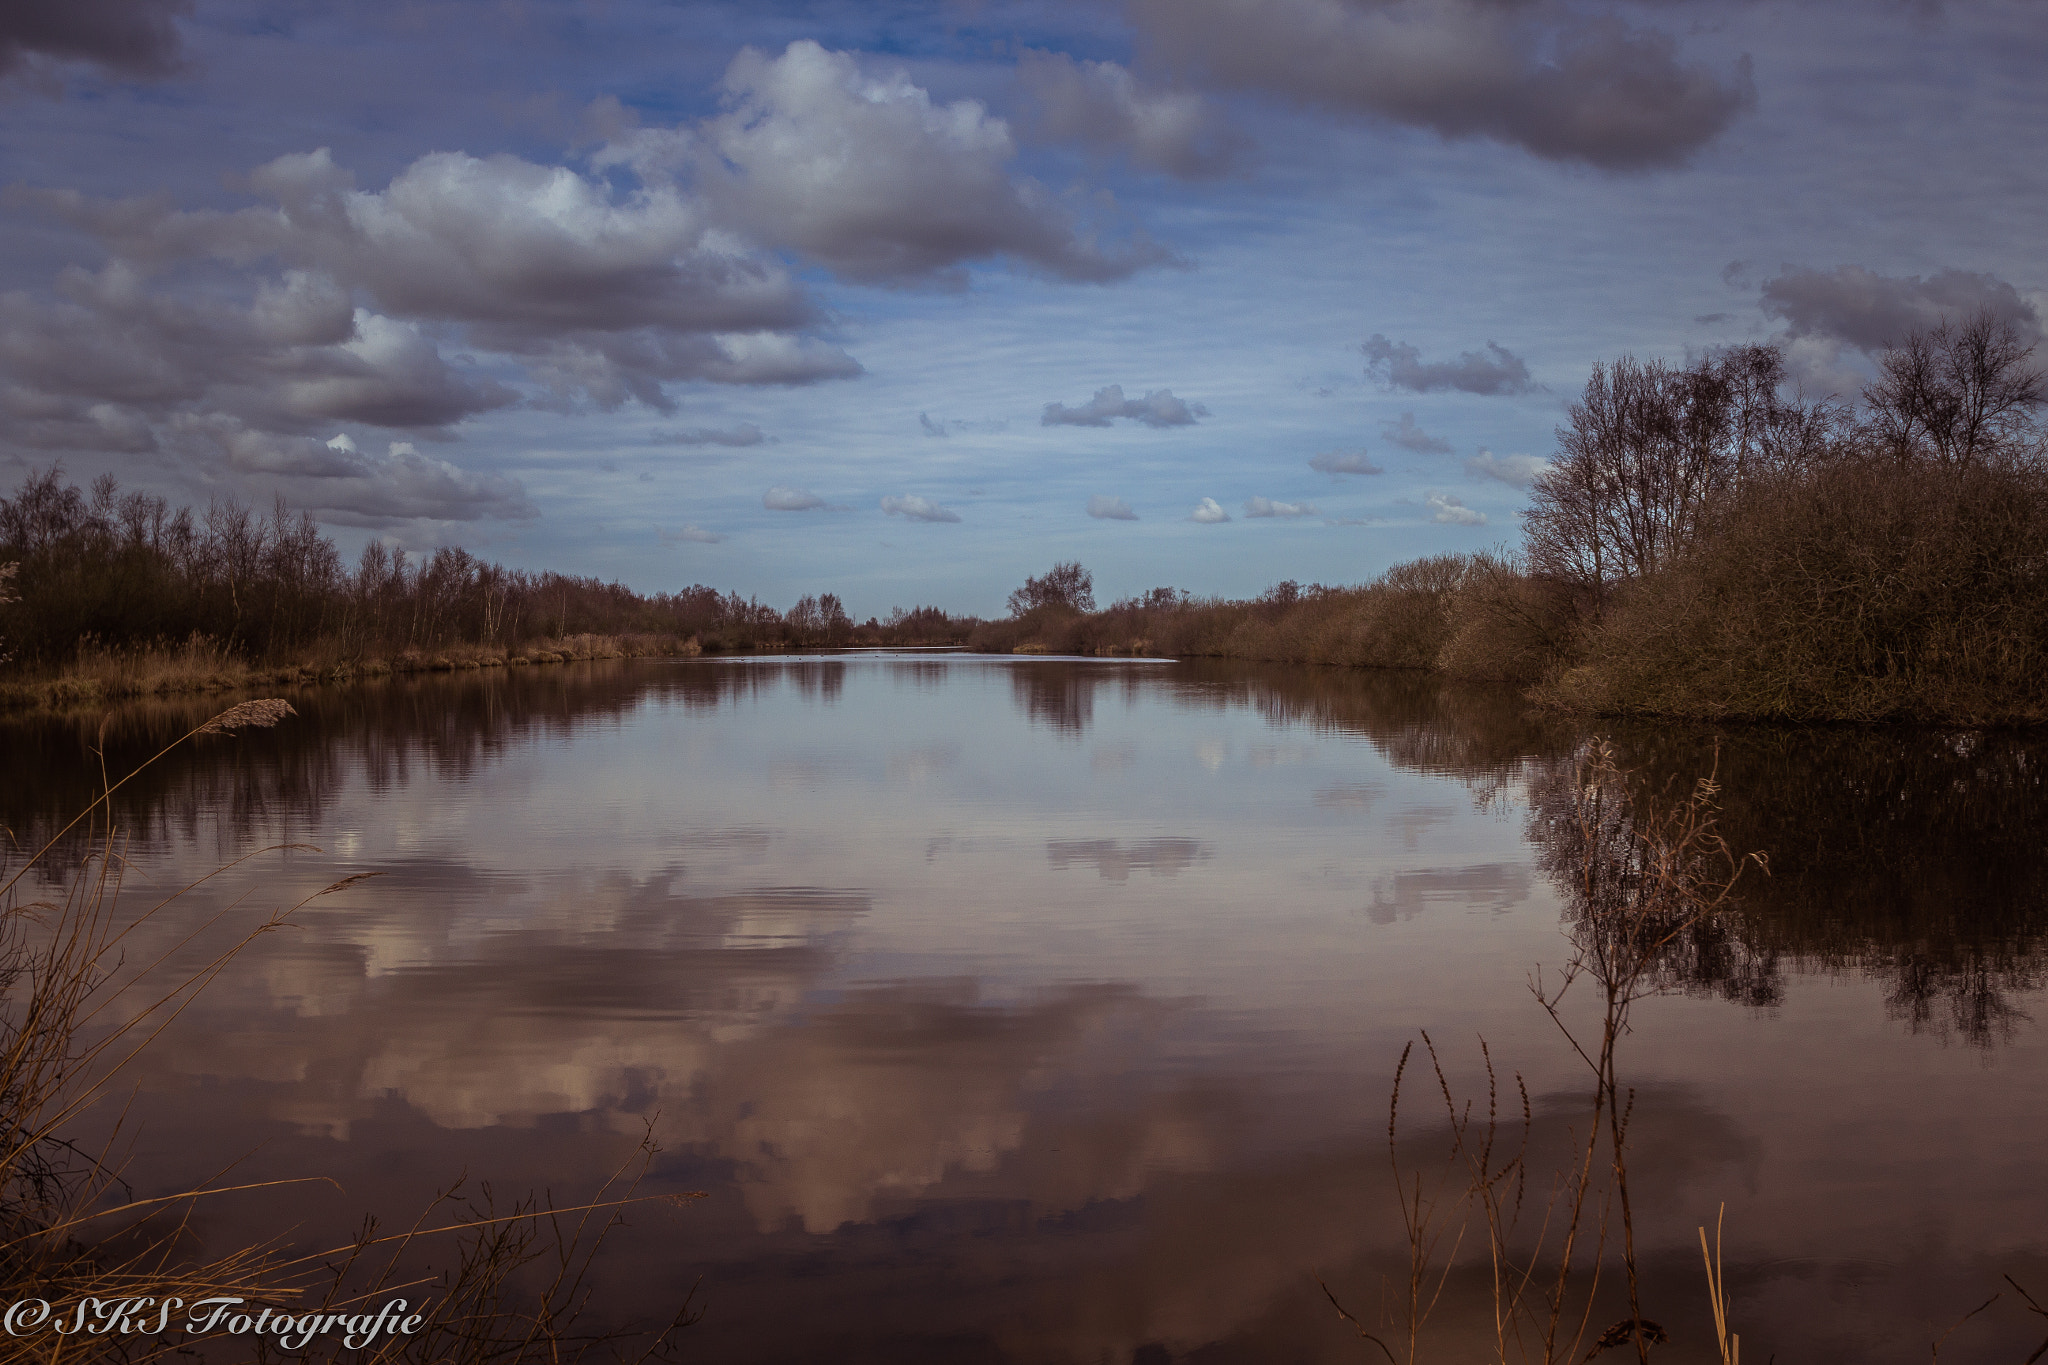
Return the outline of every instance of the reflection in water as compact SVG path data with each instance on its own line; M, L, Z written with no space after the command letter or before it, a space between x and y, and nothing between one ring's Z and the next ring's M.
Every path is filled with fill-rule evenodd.
M1184 838L1152 838L1123 844L1115 840L1049 840L1046 849L1049 865L1058 870L1073 865L1093 865L1103 879L1118 882L1127 881L1132 870L1143 869L1159 876L1170 877L1210 854L1200 841Z
M607 1167L648 1121L666 1149L657 1187L710 1191L682 1217L631 1230L607 1276L625 1308L662 1304L703 1275L709 1360L1356 1360L1308 1272L1365 1285L1406 1265L1385 1177L1385 1079L1415 1027L1488 1044L1532 1080L1541 1122L1560 1132L1585 1106L1526 976L1569 953L1543 844L1585 729L1497 691L1409 676L1225 664L857 658L607 663L419 677L293 695L303 718L268 734L180 752L115 797L142 880L161 885L286 838L327 848L207 889L193 916L368 870L382 874L250 952L143 1061L144 1164L167 1186L248 1150L248 1177L328 1172L351 1191L321 1214L346 1227L367 1200L399 1213L463 1166L508 1188L566 1187ZM1919 1321L1973 1307L1971 1266L2023 1267L2048 1213L2012 1135L2035 1131L2047 1063L2035 1024L2048 913L2042 746L2023 737L1600 726L1645 785L1719 771L1727 840L1771 857L1733 912L1694 927L1657 968L1671 995L1640 1005L1630 1046L1646 1273L1674 1299L1667 1327L1699 1344L1694 1227L1727 1198L1749 1338L1789 1358L1918 1359ZM31 845L92 797L96 722L41 719L0 727L0 822ZM133 707L107 730L108 767L118 772L218 708L200 703ZM1454 1279L1444 1319L1487 1317L1476 1284Z
M1767 854L1773 875L1744 886L1743 913L1719 951L1703 952L1687 981L1737 999L1774 1003L1784 970L1863 973L1883 982L1893 1016L1912 1029L1987 1047L2008 1039L2028 1017L2015 998L2039 990L2048 938L2048 866L2041 831L2048 828L2048 780L2041 741L2013 733L1741 729L1723 733L1642 729L1615 734L1625 764L1641 767L1646 784L1715 768L1724 789L1723 831L1733 847Z

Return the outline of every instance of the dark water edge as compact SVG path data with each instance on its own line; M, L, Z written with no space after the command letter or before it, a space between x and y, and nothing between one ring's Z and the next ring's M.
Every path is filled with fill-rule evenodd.
M1200 964L1149 982L1063 957L1042 968L1010 937L906 965L912 933L849 977L840 966L909 884L854 865L842 879L689 884L696 866L775 860L785 832L698 807L673 832L691 850L667 872L604 871L601 839L557 872L335 851L333 828L385 809L396 826L462 801L512 765L659 734L718 735L758 723L758 754L678 769L677 779L789 769L762 789L799 805L852 781L828 763L792 767L774 729L910 697L946 701L966 686L942 659L877 664L828 659L686 663L615 661L496 673L418 676L293 693L301 718L274 732L180 750L114 799L141 861L225 859L257 843L304 838L342 859L318 869L385 873L362 922L335 911L267 971L322 957L340 1003L232 987L178 1039L138 1105L167 1181L233 1145L257 1171L346 1173L352 1204L309 1195L307 1216L342 1223L364 1200L402 1208L428 1178L462 1167L541 1187L624 1156L639 1117L695 1111L655 1168L654 1189L712 1191L690 1210L637 1220L617 1244L612 1310L664 1301L706 1278L692 1351L716 1360L1338 1360L1377 1357L1334 1321L1308 1270L1363 1295L1401 1269L1383 1145L1390 1043L1432 1012L1318 993L1299 1016L1206 985ZM1582 745L1604 737L1647 794L1717 774L1728 844L1769 857L1732 912L1669 967L1665 1012L1643 1024L1640 1198L1673 1228L1649 1254L1649 1281L1679 1339L1672 1358L1698 1359L1705 1308L1689 1228L1722 1197L1751 1195L1729 1272L1759 1359L1910 1359L2009 1273L2048 1284L2048 1239L1971 1235L1995 1194L2042 1227L2040 990L2048 906L2048 743L2021 733L1595 724L1531 709L1511 693L1423 676L1204 662L1163 667L1006 661L979 694L1026 736L980 772L972 737L889 748L891 792L946 780L1012 822L1026 811L1046 887L1098 896L1087 912L1123 925L1138 892L1201 895L1201 879L1261 856L1233 850L1233 815L1190 807L1167 776L1132 799L1174 812L1148 834L1066 827L1052 798L1005 794L1036 754L1144 767L1159 727L1231 723L1224 761L1261 777L1328 742L1369 756L1298 786L1304 809L1363 828L1452 826L1485 854L1387 870L1359 901L1357 942L1401 942L1418 968L1470 969L1493 924L1551 919L1532 841ZM135 705L100 723L21 717L0 724L0 821L25 845L92 799L99 744L118 773L222 703ZM408 1063L403 1040L536 1017L525 1073L565 1041L632 1055L598 1089L508 1117L464 1091L459 1049ZM760 1200L760 1152L839 1104L861 1113L873 1161L794 1158L801 1182L840 1179L863 1195L802 1194L793 1222ZM1494 1043L1541 1075L1539 1142L1556 1142L1578 1103L1540 1020ZM1278 884L1305 859L1341 859L1354 837L1334 822L1294 842L1276 818L1261 872ZM1852 1075L1870 1113L1895 1115L1895 1131L1845 1130L1827 1112L1829 1085ZM1964 1360L2023 1342L2026 1321L1986 1315L1943 1354ZM1801 1202L1791 1174L1816 1170L1899 1218ZM1481 1283L1454 1276L1437 1324L1459 1337L1489 1319ZM1446 979L1439 1029L1522 1014ZM1755 1101L1798 1131L1763 1129L1726 1088L1776 1070L1791 1095ZM1172 929L1165 932L1253 960L1268 930ZM822 806L790 827L808 838L878 813L862 803ZM560 919L562 887L605 910L602 930ZM550 799L532 791L489 806L503 831ZM917 915L965 914L973 882L948 887ZM399 1023L367 1061L337 1035ZM1253 986L1285 996L1310 951ZM393 925L431 941L418 951L378 945ZM859 746L917 717L915 706L883 715ZM1440 1149L1444 1134L1418 1117L1412 1152ZM258 1221L246 1208L217 1214L217 1236ZM954 818L944 804L914 809L936 832ZM878 1138L875 1104L909 1116ZM818 1099L846 1076L862 1079L841 1102Z

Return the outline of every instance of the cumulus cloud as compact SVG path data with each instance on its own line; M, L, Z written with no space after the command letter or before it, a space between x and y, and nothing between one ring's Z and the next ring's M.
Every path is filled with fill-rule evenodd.
M778 55L742 51L724 75L720 112L684 126L638 129L620 114L587 169L449 150L420 157L379 187L366 187L324 147L280 156L250 172L244 185L255 202L238 209L185 209L165 198L104 201L67 188L9 192L97 239L105 264L66 271L49 292L0 298L0 448L136 453L168 449L173 424L222 424L294 439L337 419L429 433L516 401L568 412L637 402L668 413L679 383L796 385L859 375L859 362L816 332L822 315L794 270L816 264L847 279L887 284L958 282L967 263L1003 259L1067 281L1113 281L1169 255L1135 231L1113 231L1015 170L1010 126L973 100L937 101L907 76L799 41ZM180 5L140 0L25 0L0 17L0 67L34 53L81 56L137 71L170 59ZM1180 106L1130 88L1127 111L1162 156ZM1192 421L1197 413L1162 391L1132 416L1158 426ZM742 444L706 431L703 444Z
M1418 425L1412 412L1402 412L1398 422L1383 422L1383 431L1387 440L1403 448L1421 454L1449 454L1452 448L1450 442L1430 434Z
M958 523L963 519L951 510L917 495L884 496L879 503L886 515L901 516L909 520L934 523Z
M694 428L682 430L659 438L662 442L686 446L716 446L742 448L762 445L768 440L758 425L743 422L729 429L709 428Z
M1421 392L1453 390L1482 395L1501 395L1528 392L1535 388L1524 360L1490 340L1483 351L1462 352L1456 361L1424 362L1417 346L1389 341L1384 335L1375 333L1360 347L1367 360L1367 373L1377 373L1390 388Z
M1211 177L1228 171L1245 141L1217 121L1205 101L1195 93L1144 89L1129 70L1115 62L1079 61L1060 53L1027 51L1018 63L1019 79L1040 106L1036 132L1050 140L1074 142L1105 150L1121 149L1135 162L1185 178Z
M1137 515L1125 499L1106 495L1096 495L1090 497L1087 507L1088 517L1099 519L1134 521L1138 519Z
M1156 429L1193 424L1209 413L1201 403L1189 404L1166 389L1155 390L1141 398L1126 398L1120 385L1112 384L1098 390L1090 402L1074 407L1057 402L1047 403L1041 416L1041 426L1068 425L1106 428L1117 418L1131 419Z
M1480 447L1477 454L1464 461L1467 472L1477 477L1494 479L1518 488L1529 488L1537 476L1549 469L1548 463L1539 457L1523 454L1497 456L1485 447Z
M670 410L665 385L681 380L786 385L859 373L858 364L837 347L801 333L815 311L786 271L711 222L701 205L658 183L625 194L564 168L447 153L420 158L379 191L358 191L352 175L323 150L280 157L252 172L249 185L268 204L231 211L185 211L164 200L105 201L62 190L17 190L15 196L97 237L110 258L98 270L65 269L48 298L16 293L0 298L0 405L9 417L0 442L15 447L114 451L193 450L170 440L172 429L225 427L291 438L338 420L416 431L443 429L522 397L493 373L528 382L527 399L548 407L613 406L632 398ZM450 356L451 343L504 362Z
M444 359L437 342L410 323L349 305L346 298L304 273L288 273L244 302L155 290L142 270L118 258L94 272L71 268L60 276L55 300L14 293L0 296L0 405L12 419L1 438L17 447L137 451L163 448L174 423L218 419L283 435L300 435L339 420L409 428L436 428L515 401L517 394L489 378L458 370Z
M1005 257L1065 280L1107 283L1171 257L1136 232L1116 246L1099 241L1047 188L1006 170L1017 149L1007 123L970 98L939 105L901 70L870 74L853 56L800 39L776 57L748 48L735 57L721 83L727 110L697 128L689 156L698 186L723 218L755 239L796 250L847 279L881 283L960 282L964 262Z
M1361 450L1354 452L1326 452L1315 455L1307 462L1311 468L1334 476L1349 475L1377 475L1385 473L1384 469L1372 463L1365 452Z
M1458 525L1485 525L1487 519L1483 513L1465 506L1458 497L1444 493L1430 492L1425 499L1425 504L1431 510L1433 522Z
M1316 515L1316 509L1309 504L1274 501L1255 495L1244 504L1244 513L1247 518L1278 518L1289 519Z
M686 524L674 533L665 529L660 532L660 538L666 543L695 543L712 544L721 543L726 539L724 535L702 529L692 524Z
M1767 315L1784 320L1790 339L1820 338L1840 342L1870 354L1904 340L1908 335L1985 310L2015 326L2027 341L2037 344L2045 340L2042 315L2014 286L1989 274L1948 269L1929 276L1888 277L1860 266L1845 265L1828 272L1788 267L1762 285L1760 305Z
M801 511L825 507L825 500L807 489L778 485L770 489L763 495L762 504L766 510Z
M1202 524L1215 524L1231 521L1230 515L1212 498L1204 497L1189 515L1188 520Z
M0 76L37 59L90 62L124 75L153 76L165 75L178 65L182 43L172 19L192 13L192 0L11 0L0 8Z
M1673 38L1662 31L1632 28L1618 18L1557 8L1468 0L1134 0L1128 9L1155 55L1192 80L1429 129L1449 138L1487 137L1553 160L1578 160L1614 171L1681 163L1755 102L1747 58L1725 73L1683 59Z

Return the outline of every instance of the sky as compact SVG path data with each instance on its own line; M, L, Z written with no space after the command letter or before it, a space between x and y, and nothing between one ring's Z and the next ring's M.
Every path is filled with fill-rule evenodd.
M650 593L703 583L778 604L834 590L857 618L921 604L997 616L1010 589L1061 559L1085 563L1103 602L1163 586L1241 597L1283 580L1350 584L1419 555L1514 548L1529 489L1592 365L1626 355L1683 362L1729 344L1780 344L1804 395L1853 397L1886 343L1986 307L2038 342L2048 315L2048 4L2041 0L1642 0L1165 0L820 4L533 0L13 0L0 21L0 488L51 465L201 508L220 498L309 510L352 558L371 539L421 552L453 543L509 565L613 578Z

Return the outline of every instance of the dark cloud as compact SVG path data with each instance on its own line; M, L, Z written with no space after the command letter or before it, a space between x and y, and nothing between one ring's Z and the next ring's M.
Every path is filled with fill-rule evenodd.
M192 0L8 0L0 6L0 76L36 58L89 62L125 75L154 76L166 74L178 66L181 55L180 37L172 19L192 13Z
M1219 123L1200 95L1178 91L1145 90L1129 70L1113 62L1078 61L1064 54L1028 50L1018 64L1019 79L1040 106L1035 131L1048 140L1078 143L1102 150L1122 150L1136 163L1186 178L1212 177L1227 172L1246 145L1243 138Z
M158 200L103 201L62 190L18 194L100 238L116 258L150 270L192 259L246 266L274 258L314 283L307 290L340 298L362 290L388 315L418 322L466 324L471 345L525 361L546 406L615 408L630 398L669 411L664 384L692 380L742 384L798 384L859 374L860 366L837 347L794 333L814 319L816 310L785 268L746 249L713 222L702 204L671 186L653 185L623 195L566 167L538 165L515 157L433 153L410 164L381 191L361 191L325 149L279 157L250 173L249 185L275 207L188 212Z
M1402 412L1398 422L1383 423L1383 433L1389 441L1405 449L1422 454L1448 454L1452 447L1448 441L1432 435L1418 426L1412 412Z
M1048 403L1042 413L1041 426L1064 425L1106 427L1119 418L1135 420L1155 429L1193 424L1209 412L1202 404L1189 404L1166 389L1155 390L1140 398L1126 398L1120 385L1112 384L1098 390L1088 403L1072 408L1058 402Z
M516 479L466 471L444 460L421 454L411 442L393 442L383 457L363 453L345 433L323 441L249 429L228 417L192 417L174 424L166 439L188 450L209 445L215 458L205 461L261 478L263 483L326 522L381 529L413 521L525 520L540 515Z
M1389 387L1417 392L1455 390L1481 395L1501 395L1528 392L1536 389L1524 360L1489 340L1484 351L1463 352L1456 361L1423 363L1419 349L1411 344L1392 342L1377 332L1362 345L1369 373L1377 373Z
M763 495L762 504L767 510L802 511L826 507L825 500L807 489L777 485Z
M717 446L741 448L763 445L768 441L760 427L751 423L742 423L730 429L704 428L687 429L659 438L668 443L687 446Z
M962 519L957 513L920 496L915 495L885 496L880 501L880 508L889 516L900 516L908 520L933 523L959 523Z
M2012 285L1989 274L1948 269L1929 276L1888 277L1859 266L1845 265L1828 272L1788 267L1762 285L1760 305L1766 314L1784 320L1792 338L1818 337L1841 342L1869 353L1903 341L1908 335L1984 310L2015 325L2028 342L2044 340L2043 319Z
M1334 476L1345 475L1377 475L1385 473L1384 469L1372 463L1365 452L1361 450L1354 452L1326 452L1315 455L1307 462L1311 468Z
M407 323L349 305L346 295L323 279L293 271L259 288L253 301L239 304L198 292L157 289L134 267L117 261L96 272L72 269L60 276L56 300L16 293L0 296L0 405L15 418L3 440L17 446L135 451L157 448L168 424L219 417L261 430L303 434L335 420L414 429L438 428L516 400L516 394L490 379L458 371L444 359L435 340Z
M1129 521L1138 520L1138 516L1124 498L1104 495L1090 496L1086 510L1090 518Z
M1747 58L1726 75L1684 60L1667 33L1632 28L1618 19L1487 0L1132 0L1130 11L1154 56L1191 79L1430 129L1448 137L1488 137L1554 160L1581 161L1615 171L1677 164L1718 134L1755 99Z
M943 425L932 421L927 413L919 412L919 419L920 428L924 435L931 438L946 438L948 434Z
M851 55L802 39L774 58L749 48L736 56L721 83L728 109L676 145L717 215L755 238L796 251L852 281L965 283L959 272L966 262L1006 257L1064 280L1105 283L1171 259L1171 254L1134 231L1118 246L1104 245L1046 187L1005 170L1017 151L1007 123L971 99L938 105L902 71L871 74Z
M668 412L671 383L802 384L861 372L842 349L799 332L815 311L783 266L751 252L688 197L660 184L623 193L562 167L444 152L417 159L380 191L362 191L324 149L276 158L249 175L249 187L269 203L237 210L183 211L167 200L96 200L70 190L16 190L11 197L93 234L112 258L97 271L63 270L50 297L0 296L0 409L11 417L0 442L17 448L210 451L219 443L169 441L172 429L224 429L294 438L337 420L428 432L522 399L466 356L454 362L442 350L450 338L510 362L496 367L527 382L526 400L551 409L614 408L631 399ZM505 508L504 496L437 486L414 501ZM699 434L706 444L759 444L757 429ZM435 471L396 466L388 479L425 489ZM393 517L374 498L336 511Z

